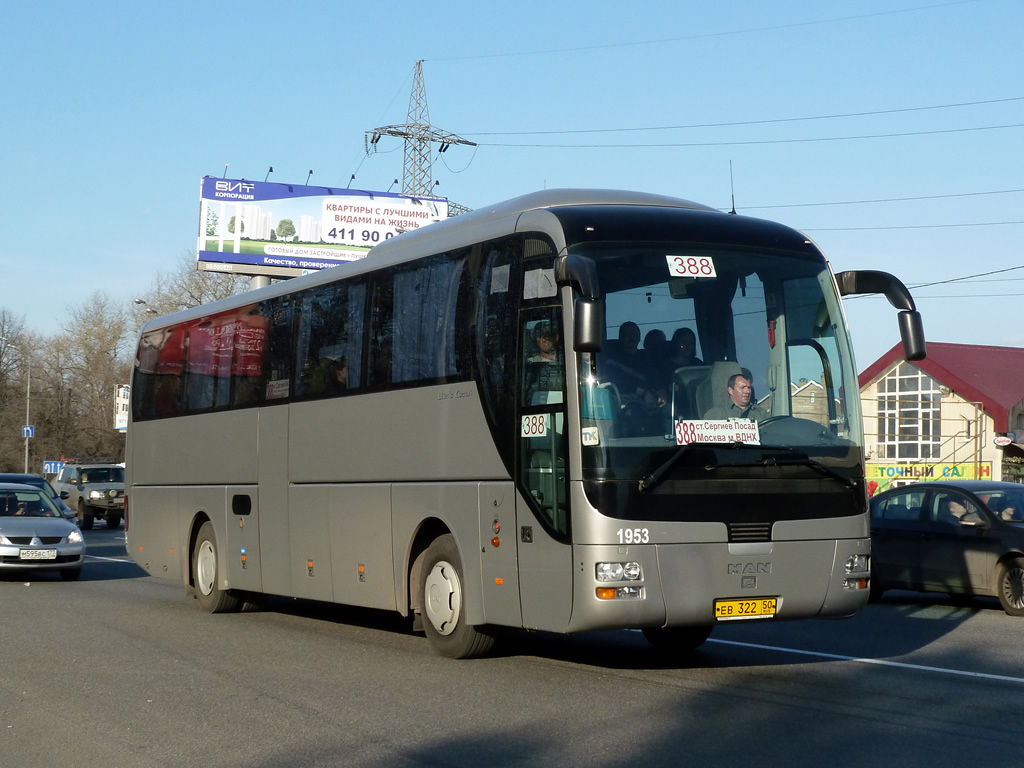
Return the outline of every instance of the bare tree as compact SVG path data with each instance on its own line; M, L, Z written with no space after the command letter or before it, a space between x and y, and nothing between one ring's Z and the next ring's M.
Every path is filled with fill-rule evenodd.
M172 271L158 273L151 288L142 298L146 304L136 305L134 317L138 328L153 315L149 310L162 315L208 303L212 301L241 293L249 289L249 278L241 275L202 271L196 269L196 256L194 252L185 252Z
M134 338L126 308L100 292L95 292L83 304L69 307L70 320L62 337L56 342L66 359L62 361L64 375L60 386L66 389L67 416L72 430L65 445L65 453L81 457L123 457L123 437L114 431L114 401L117 385L128 382Z
M23 467L23 444L20 427L24 424L24 414L27 380L32 354L33 341L26 330L24 318L17 317L7 309L0 309L0 471L20 471Z

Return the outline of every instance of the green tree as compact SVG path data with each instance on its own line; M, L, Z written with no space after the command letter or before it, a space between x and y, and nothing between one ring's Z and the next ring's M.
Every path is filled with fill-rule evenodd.
M296 229L292 220L290 219L282 219L279 223L276 229L276 232L279 237L286 240L291 238L296 235Z
M213 209L208 207L207 209L206 228L206 236L215 236L217 233L217 228L219 221L219 217Z

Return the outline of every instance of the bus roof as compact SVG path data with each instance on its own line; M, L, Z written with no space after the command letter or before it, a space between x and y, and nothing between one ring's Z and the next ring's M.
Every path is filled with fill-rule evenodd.
M471 242L478 242L517 231L516 224L521 216L530 212L570 206L605 205L672 208L721 213L718 209L688 200L657 194L619 190L566 188L538 191L474 210L392 238L372 248L365 258L276 283L272 285L150 320L141 329L142 333L186 320L200 317L336 280L342 276L355 275L415 258L427 252L439 252ZM422 247L409 250L418 243Z

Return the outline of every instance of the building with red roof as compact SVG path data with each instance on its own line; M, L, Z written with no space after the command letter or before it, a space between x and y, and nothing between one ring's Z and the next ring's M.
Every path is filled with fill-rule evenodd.
M1024 482L1024 348L929 342L927 358L913 362L904 361L902 344L896 344L858 376L864 412L865 442L868 450L868 487L874 490L919 479L988 479Z

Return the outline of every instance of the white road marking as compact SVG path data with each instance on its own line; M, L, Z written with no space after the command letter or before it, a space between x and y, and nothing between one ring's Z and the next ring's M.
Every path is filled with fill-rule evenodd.
M111 558L92 555L86 554L85 558L88 560L100 560L108 562L134 563L134 561L126 559Z
M880 659L848 656L828 653L749 643L718 639L709 639L708 642L741 647L844 661L900 668L909 670L931 672L950 675L970 677L1024 684L1024 678L922 665L911 664Z

